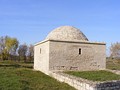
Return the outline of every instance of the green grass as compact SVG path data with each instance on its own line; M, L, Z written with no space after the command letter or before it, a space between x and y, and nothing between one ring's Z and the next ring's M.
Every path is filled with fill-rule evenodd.
M30 65L29 64L25 67L24 68L20 66L21 67L19 67L13 66L17 64L17 63L12 62L10 61L11 62L6 63L8 62L0 62L1 67L0 68L0 90L75 90L75 89L64 83L61 83L54 79L38 71L34 71L31 69L26 67ZM9 63L9 66L4 66L7 65L8 65ZM20 65L21 65L21 63L19 64ZM10 65L11 64L13 65Z
M79 77L90 80L95 81L107 81L116 80L120 80L120 75L115 74L107 71L102 70L100 71L80 71L82 72L74 71L68 71L64 73L72 75Z
M0 90L75 90L75 89L64 83L61 83L54 79L42 73L37 71L33 71L33 63L16 62L8 60L9 61L0 61ZM120 75L117 75L113 73L105 71L86 71L78 72L68 71L70 72L65 72L65 73L79 77L90 80L95 81L105 81L116 80L120 80ZM118 70L120 70L120 60L107 60L107 69Z
M107 59L106 69L107 67L107 69L116 70L120 70L120 60L111 59Z

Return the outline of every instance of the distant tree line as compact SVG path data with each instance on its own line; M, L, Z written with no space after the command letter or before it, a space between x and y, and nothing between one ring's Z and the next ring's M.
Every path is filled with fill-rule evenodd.
M23 44L19 44L19 40L17 38L13 38L9 36L1 36L0 39L0 60L7 60L20 61L29 62L33 62L34 58L34 46L32 45ZM120 43L118 42L111 44L110 49L110 57L108 58L116 59L120 59Z
M8 36L3 36L1 37L0 38L0 60L9 60L20 61L29 62L33 62L34 56L34 46L33 45L19 44L19 40L17 38L13 38Z

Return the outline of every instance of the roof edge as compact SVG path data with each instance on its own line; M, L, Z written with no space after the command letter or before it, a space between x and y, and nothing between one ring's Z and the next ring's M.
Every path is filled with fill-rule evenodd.
M67 40L60 40L50 39L46 39L42 41L35 44L33 45L36 46L43 43L50 41L55 42L62 42L71 43L75 43L88 44L93 44L102 45L106 45L106 43L104 42L93 42L80 40L73 40L75 41Z

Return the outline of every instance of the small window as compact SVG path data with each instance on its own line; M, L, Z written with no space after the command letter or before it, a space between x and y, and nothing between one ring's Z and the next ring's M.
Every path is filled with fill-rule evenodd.
M79 55L81 55L81 48L79 48Z
M40 49L40 55L41 53L41 47Z

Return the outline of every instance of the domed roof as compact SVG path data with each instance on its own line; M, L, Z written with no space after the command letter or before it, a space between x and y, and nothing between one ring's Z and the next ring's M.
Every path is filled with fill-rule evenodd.
M78 29L74 27L70 26L62 26L60 27L59 27L55 29L51 32L49 33L51 34L47 34L49 35L45 38L47 39L60 40L79 40L88 41L87 37Z

